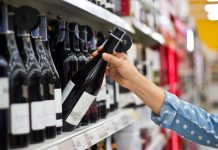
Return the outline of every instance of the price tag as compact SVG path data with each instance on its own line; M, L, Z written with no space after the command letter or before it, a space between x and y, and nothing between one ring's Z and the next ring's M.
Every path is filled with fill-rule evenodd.
M90 137L88 133L84 133L84 137L89 148L90 146L91 148L92 144Z
M84 134L83 134L76 136L72 138L77 150L83 150L87 148L88 148L88 144L86 142L86 138L85 140Z
M118 126L116 121L112 121L113 129L116 131L114 132L118 131Z
M130 121L129 120L128 116L124 115L121 117L122 123L123 127L124 126L128 125Z
M94 129L87 132L87 133L89 136L90 140L92 144L93 145L99 142L100 140L98 135L96 129Z
M46 149L48 150L59 150L59 147L56 145L48 148Z
M108 134L104 126L103 126L99 128L98 129L98 134L101 140L102 139L103 139L108 136Z
M108 123L106 127L107 131L108 134L111 135L115 132L114 128L113 123Z
M123 128L123 124L121 119L119 119L118 122L118 128L121 129Z
M77 150L75 145L73 141L71 139L66 141L65 141L59 144L58 146L59 150L65 149L76 150Z

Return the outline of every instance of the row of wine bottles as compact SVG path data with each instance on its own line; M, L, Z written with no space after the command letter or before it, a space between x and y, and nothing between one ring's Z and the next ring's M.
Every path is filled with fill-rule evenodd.
M4 2L0 2L0 98L0 150L8 149L8 143L10 143L10 148L19 148L27 146L30 143L38 143L42 142L46 139L54 138L63 131L71 131L81 125L85 125L96 122L98 119L106 117L108 111L118 108L116 99L117 91L116 85L112 79L104 75L107 64L101 57L103 52L111 53L117 49L125 51L132 45L130 44L126 45L122 43L131 43L131 40L122 29L116 28L112 31L107 39L102 33L93 31L89 26L76 24L78 23L64 21L60 18L56 19L51 19L39 14L37 10L27 6L23 6L16 8L8 7ZM103 48L99 55L91 60L91 53L97 48L95 47L104 44ZM124 38L127 42L123 42Z
M115 8L114 1L112 0L87 0L90 1L95 4L101 7L106 9L111 12L114 12L114 8L115 10L114 6Z

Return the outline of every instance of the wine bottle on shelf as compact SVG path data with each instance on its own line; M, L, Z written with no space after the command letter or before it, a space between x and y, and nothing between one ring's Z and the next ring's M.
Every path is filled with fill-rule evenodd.
M63 123L62 116L62 97L61 88L61 84L58 73L55 66L51 55L49 43L47 33L47 20L46 16L41 16L40 19L40 23L39 27L40 35L42 38L43 46L45 51L46 57L50 66L52 75L53 76L54 86L55 86L54 93L55 104L56 118L56 126L58 136L60 133L61 135Z
M108 95L110 97L108 97L110 105L110 111L114 111L115 109L115 104L116 106L115 101L114 90L114 86L113 81L111 77L107 76L106 80Z
M112 0L106 0L105 7L107 10L113 13L114 11L114 4Z
M31 123L30 142L33 143L39 143L44 141L45 137L44 109L43 94L43 82L42 78L41 69L35 56L32 45L30 37L29 30L34 27L37 20L38 13L36 10L26 6L23 6L16 9L14 18L14 22L17 29L16 38L18 48L27 72L28 84L28 93L30 105ZM31 17L31 21L30 23L30 19Z
M44 102L44 109L46 132L46 138L48 139L57 137L56 136L56 114L55 109L54 90L54 82L52 72L48 61L46 55L43 45L42 41L42 37L39 34L39 26L31 31L32 42L36 57L41 68L41 71L43 79L43 84Z
M56 58L61 60L57 62L61 63L59 64L56 65L62 84L62 88L64 89L69 81L71 77L78 69L78 60L75 54L71 51L70 47L69 28L69 23L67 22L61 21L60 20L59 25L58 42L56 52L57 50L57 53L60 58Z
M84 25L79 25L79 40L80 38L79 42L81 54L82 55L85 57L86 57L86 63L91 60L89 59L91 58L89 52L88 54L87 43L87 33L86 26ZM80 122L82 126L88 125L90 122L90 107L86 112L81 121L82 122ZM78 67L80 67L80 68L84 65L82 65ZM98 3L97 4L98 6Z
M0 89L0 98L1 96L0 105L0 145L0 149L3 150L7 150L8 148L8 135L9 119L8 121L9 115L9 79L8 75L9 67L8 63L4 55L5 51L7 51L7 49L3 48L4 46L2 45L6 44L1 41L0 48ZM5 24L3 20L7 20L7 17L4 12L6 8L5 7L5 3L1 2L0 3L0 37L4 37L6 34L8 29L7 26L3 25Z
M77 126L88 109L93 102L97 95L102 84L103 79L106 66L107 66L107 62L105 62L102 58L102 53L104 52L111 53L115 50L117 51L118 49L126 51L131 45L131 40L126 34L126 32L118 28L116 28L111 32L109 37L105 43L103 48L99 55L97 56L84 66L77 71L72 77L68 84L72 86L65 86L68 87L67 93L63 94L67 96L64 100L63 107L64 129L65 131L69 131L74 129Z
M84 66L87 62L87 57L84 55L88 53L88 51L86 49L86 39L85 34L81 34L81 32L85 32L83 30L85 26L78 25L77 23L71 23L69 24L70 32L70 43L72 52L77 56L78 62L78 69L79 69ZM87 111L84 116L81 122L81 125L84 126L89 124L90 120L90 110L87 110ZM70 88L64 88L67 90ZM63 94L65 93L64 91ZM64 96L65 98L65 95Z
M102 85L96 99L97 99L98 107L99 107L100 115L99 114L100 119L101 119L105 118L107 114L106 103L107 102L106 99L107 94L106 85L106 78L104 77L102 84Z
M25 147L29 144L30 124L29 107L28 90L28 86L27 75L26 70L24 66L17 47L15 38L13 22L13 15L11 12L9 16L8 15L7 7L6 5L2 7L4 10L3 15L4 13L5 17L9 17L9 18L9 23L5 20L3 20L4 26L9 26L9 30L7 31L5 35L0 37L0 41L4 44L2 44L2 48L6 50L4 54L9 63L9 78L10 110L10 139L10 148L21 148Z

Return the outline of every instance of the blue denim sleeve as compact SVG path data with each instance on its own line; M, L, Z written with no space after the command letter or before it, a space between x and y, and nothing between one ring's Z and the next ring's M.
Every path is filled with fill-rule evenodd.
M176 96L168 92L165 92L165 100L160 112L159 116L154 113L152 113L151 118L154 122L164 128L166 128L174 130L177 134L186 139L202 145L218 148L218 116L216 115L211 114L198 107L186 102L181 100Z

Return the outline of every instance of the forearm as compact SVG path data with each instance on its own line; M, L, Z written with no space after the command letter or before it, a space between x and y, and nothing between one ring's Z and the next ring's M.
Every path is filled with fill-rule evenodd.
M128 88L144 101L145 104L152 109L152 111L158 115L160 114L160 111L162 106L164 102L164 98L165 96L164 91L157 86L153 83L144 77L140 74L137 74L137 76L134 76L134 79L132 79L130 88Z

